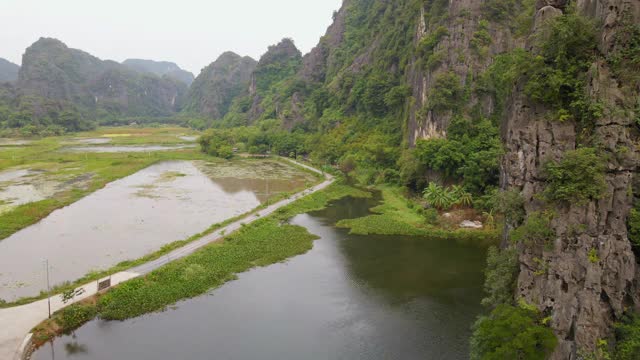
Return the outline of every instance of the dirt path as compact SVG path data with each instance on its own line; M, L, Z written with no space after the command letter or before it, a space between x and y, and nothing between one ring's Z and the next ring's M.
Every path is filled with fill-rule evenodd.
M160 258L138 266L123 272L117 273L111 276L112 286L148 273L170 262L187 256L206 245L220 240L225 236L241 228L243 224L248 224L272 213L280 208L289 204L303 197L324 189L334 181L332 177L314 168L290 159L282 158L289 162L325 176L325 181L315 186L294 195L287 199L278 202L232 223L210 234L188 244ZM47 299L24 305L0 310L0 360L21 360L24 349L31 337L30 330L48 317L48 301ZM97 293L97 281L80 286L85 289L85 293L77 297L74 302L80 301ZM57 311L72 303L64 304L59 295L51 296L51 313Z

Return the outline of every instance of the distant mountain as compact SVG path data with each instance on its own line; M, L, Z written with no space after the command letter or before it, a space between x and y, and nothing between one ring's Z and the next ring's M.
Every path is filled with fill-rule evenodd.
M0 82L13 82L17 80L20 66L6 60L0 57Z
M231 105L233 99L243 94L247 95L252 74L256 67L257 63L255 60L249 57L242 57L232 52L225 52L214 62L202 70L202 71L194 81L189 91L188 100L184 108L185 112L204 116L216 119L222 118L228 111Z
M69 48L59 40L48 38L42 38L27 49L23 57L23 65L19 73L17 88L20 96L35 99L36 103L53 103L73 105L86 119L100 119L105 118L151 116L155 117L172 115L179 110L188 87L183 83L173 79L135 71L126 66L113 61L103 61L85 52ZM36 116L48 116L42 106L35 106L32 110Z
M175 63L163 61L158 61L139 59L127 59L122 64L127 66L130 68L140 72L144 72L154 74L160 77L166 76L185 83L189 87L195 79L194 75L192 73L182 69L177 65Z

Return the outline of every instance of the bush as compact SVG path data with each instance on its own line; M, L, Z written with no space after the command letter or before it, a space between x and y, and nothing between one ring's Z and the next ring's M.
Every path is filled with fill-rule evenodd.
M491 247L488 252L487 259L487 267L485 271L485 281L484 288L487 295L482 301L482 305L494 308L502 304L509 304L513 302L513 296L516 285L517 275L519 271L518 255L515 247L509 247L501 250L495 247Z
M504 192L500 192L498 202L499 211L504 214L506 222L512 225L518 226L525 220L526 214L524 207L524 200L518 191L505 191Z
M640 317L636 314L632 314L624 317L620 322L615 325L615 331L617 343L615 350L615 360L636 360L640 359Z
M592 21L588 20L572 11L567 11L567 13L550 21L545 30L539 36L539 55L530 57L520 64L526 79L525 92L531 99L553 106L557 111L559 120L573 119L583 124L589 124L596 118L602 116L602 109L599 104L586 98L586 74L595 55L597 46L595 26Z
M534 212L528 216L524 224L511 232L511 240L515 242L522 242L528 245L535 244L539 245L544 244L545 245L552 241L555 236L555 232L551 228L551 220L554 214L546 212Z
M637 202L631 210L627 221L628 237L634 248L640 249L640 202Z
M438 112L442 112L456 109L464 99L465 95L461 81L458 75L451 71L436 75L434 86L429 93L427 107L430 110Z
M583 204L592 199L598 199L602 197L606 188L605 179L605 166L601 158L596 152L595 148L582 148L572 151L568 151L560 162L552 161L547 162L544 166L544 171L548 185L545 191L546 198L553 201L562 201Z
M542 320L539 311L526 307L516 307L504 304L498 306L487 316L480 317L473 327L473 334L471 340L471 360L503 360L508 359L531 360L544 360L551 353L557 344L557 339L551 329L541 324Z
M64 332L68 332L73 330L95 317L97 313L96 307L92 305L74 304L65 308L61 311L60 318L60 323L62 326Z

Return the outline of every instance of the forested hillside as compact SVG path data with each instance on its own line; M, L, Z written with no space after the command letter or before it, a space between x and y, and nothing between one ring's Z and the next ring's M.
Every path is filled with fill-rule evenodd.
M603 359L607 358L634 359L640 351L639 321L640 287L637 172L637 149L640 78L640 3L626 0L562 1L502 0L471 1L467 0L346 0L319 44L300 61L294 50L288 41L269 49L244 89L240 89L227 111L212 115L214 129L201 139L205 152L225 157L232 146L251 152L272 152L287 156L308 156L319 163L335 165L360 184L397 183L416 193L435 193L454 183L472 194L476 210L499 215L504 221L503 245L490 253L487 277L487 314L475 324L471 350L473 359Z
M68 48L65 44L56 39L42 38L26 50L18 76L18 81L10 85L4 85L0 94L0 128L12 130L24 135L41 134L59 134L65 131L75 131L89 129L100 123L110 124L125 123L142 119L158 119L175 115L181 109L188 86L182 82L166 76L162 77L133 70L124 65L111 61L104 61L82 51Z

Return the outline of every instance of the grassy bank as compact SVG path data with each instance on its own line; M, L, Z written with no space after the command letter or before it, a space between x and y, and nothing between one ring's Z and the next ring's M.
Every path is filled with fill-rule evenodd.
M383 203L369 210L374 214L359 218L342 220L337 223L336 227L348 228L352 234L366 235L370 234L420 236L441 239L452 239L464 241L478 241L484 243L490 243L498 241L499 232L494 229L467 230L463 229L450 229L428 223L425 215L420 213L421 206L414 204L402 194L401 189L393 187L380 187Z

